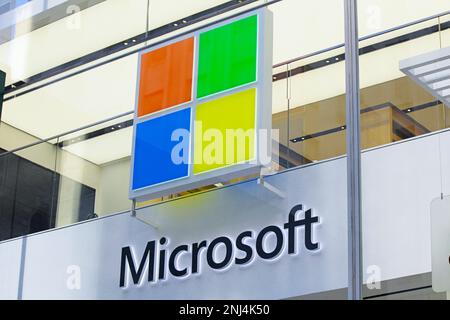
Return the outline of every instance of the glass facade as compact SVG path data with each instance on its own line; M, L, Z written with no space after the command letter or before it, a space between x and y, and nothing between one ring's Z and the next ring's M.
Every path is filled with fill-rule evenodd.
M3 107L0 103L0 241L131 210L132 206L129 196L134 106L138 102L140 116L159 111L198 98L249 83L256 80L256 20L251 17L234 24L201 34L198 65L193 65L195 42L189 38L143 56L141 63L141 80L137 81L139 52L219 19L263 5L266 1L183 1L183 6L160 0L99 0L80 5L65 0L52 7L39 6L39 2L6 1L0 10L0 69L6 73ZM445 131L450 126L449 107L415 82L398 68L401 60L450 46L450 6L444 1L381 1L359 0L360 134L363 164L362 171L363 206L378 207L367 194L374 191L368 187L377 176L386 179L385 190L380 190L378 203L389 202L392 198L422 190L420 179L414 187L398 180L395 186L389 185L389 167L366 168L363 159L370 158L369 151ZM290 173L296 167L311 168L315 165L344 157L346 153L346 108L344 28L344 9L342 0L327 1L327 7L312 1L284 0L268 6L273 13L272 124L277 133L273 138L271 174ZM239 103L218 99L198 105L195 117L222 131L234 126L245 128L253 126L255 93L251 90L238 93L250 102L248 110L226 107ZM429 274L416 272L405 284L400 280L384 280L379 291L363 290L366 299L410 298L441 299L446 296L431 292ZM142 158L139 163L147 174L134 181L134 187L187 175L182 169L160 171L164 154L171 151L158 144L153 141L137 140L136 150ZM259 178L260 174L238 177L139 203L138 210L154 204L222 188ZM334 186L319 173L315 188L337 193L347 187L345 165ZM164 129L161 134L171 134L170 121L154 121L141 124L137 131ZM346 298L345 285L337 289L296 298ZM439 156L427 164L439 168L439 176L444 176L442 146L439 142L434 149ZM399 177L410 175L408 153L390 157L391 163L404 163L405 170ZM175 122L189 127L192 115L180 112ZM339 199L336 213L346 217L346 200ZM218 166L201 164L193 167L196 174ZM370 266L378 266L377 254L366 258ZM417 199L410 199L404 210L421 205ZM405 244L416 236L412 233L401 240ZM192 69L198 67L198 79L192 79ZM25 12L20 19L11 14L19 10ZM145 81L157 74L161 82ZM298 12L320 13L299 17ZM375 232L365 228L363 238ZM191 91L192 81L198 81L195 92ZM214 107L215 118L205 111ZM410 218L402 213L398 222ZM369 253L377 251L376 246L366 249ZM295 203L294 196L289 194L287 200ZM245 160L252 158L252 147ZM386 236L396 231L387 229ZM201 145L194 152L203 152ZM441 185L441 195L447 192ZM363 219L369 219L362 210Z

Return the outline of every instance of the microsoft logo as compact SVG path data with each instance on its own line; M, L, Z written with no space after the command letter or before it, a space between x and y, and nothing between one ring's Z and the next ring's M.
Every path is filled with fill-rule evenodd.
M139 59L138 79L135 112L130 194L131 199L144 200L209 184L256 172L270 160L270 139L268 131L271 126L271 75L272 25L270 13L267 9L262 9L195 32L191 34L141 53Z

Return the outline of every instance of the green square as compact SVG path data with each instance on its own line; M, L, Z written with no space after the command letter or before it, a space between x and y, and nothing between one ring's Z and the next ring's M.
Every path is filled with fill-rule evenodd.
M257 26L258 24L257 15L248 17L200 34L198 72L197 97L199 98L223 91L256 81L257 53Z

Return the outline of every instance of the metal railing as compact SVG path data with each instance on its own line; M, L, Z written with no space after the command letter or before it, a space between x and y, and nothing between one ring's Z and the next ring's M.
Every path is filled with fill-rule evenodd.
M252 11L278 3L283 0L272 0L253 7L208 23L158 41L149 45L125 53L77 71L24 91L14 94L7 95L3 101L7 101L14 98L66 79L115 61L128 56L177 38L188 34L217 23ZM16 148L0 154L0 157L8 154L17 152L37 145L43 143L83 130L129 115L133 114L133 111L130 111L105 119L56 135L44 139L36 138L38 141ZM361 37L359 38L359 42L363 41L392 32L407 28L424 22L439 18L443 16L450 15L450 9L441 13L423 18L391 28ZM286 65L308 58L312 57L344 47L344 43L332 46L304 55L273 65L273 69ZM223 14L225 12L220 12L215 15ZM255 1L250 1L247 3L252 3ZM173 32L174 30L169 31Z

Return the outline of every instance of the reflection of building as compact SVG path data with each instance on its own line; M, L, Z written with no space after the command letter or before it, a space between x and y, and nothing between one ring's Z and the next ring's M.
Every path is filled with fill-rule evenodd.
M0 239L4 240L26 234L49 229L55 227L57 210L58 206L63 204L72 205L77 221L84 221L94 210L95 190L69 178L63 176L47 168L41 166L23 157L14 154L10 154L3 157L0 163L1 190L0 197L0 220ZM61 197L58 194L63 186L72 190L71 195L67 194ZM6 151L0 149L1 153Z
M268 6L274 15L274 51L272 119L273 127L279 130L279 138L272 143L278 160L272 166L281 173L266 179L286 195L284 199L249 181L256 176L248 176L140 203L137 211L138 221L130 216L131 203L128 199L131 145L136 83L137 50L172 36L175 30L202 26L211 15L217 20L234 9L241 11L259 5L263 1L215 1L218 7L188 1L168 14L164 1L156 2L149 14L150 30L146 30L147 1L137 0L127 6L115 1L61 1L57 7L43 9L16 24L16 36L11 33L14 23L0 29L0 69L7 72L5 93L0 129L0 155L0 239L5 240L49 228L64 227L93 217L95 212L101 219L27 238L35 247L49 245L71 246L72 253L83 263L83 241L88 241L100 250L109 242L110 257L103 257L116 269L122 246L135 245L136 253L143 254L147 242L164 236L171 239L167 246L204 240L211 241L220 236L238 236L234 233L252 229L255 234L270 224L281 225L294 204L301 204L324 218L320 228L328 232L327 220L337 216L346 221L345 167L343 157L346 149L344 48L334 46L343 40L343 1L329 1L329 11L323 12L318 4L287 0ZM363 154L363 198L367 260L382 266L381 279L387 281L380 291L366 291L366 296L389 295L396 298L395 291L407 290L406 297L418 295L442 298L429 288L414 290L430 286L428 211L431 200L449 192L447 170L448 110L441 102L400 70L399 61L450 46L450 15L440 13L450 9L442 1L409 1L410 10L406 13L398 2L386 1L380 9L385 19L375 22L361 13L360 34L366 38L360 41L361 135ZM314 269L327 271L307 262L322 257L338 264L346 261L345 244L327 233L320 252L293 262L281 254L278 262L268 265L255 261L251 269L278 275L300 265L306 273ZM341 278L323 277L323 282L289 287L281 276L274 278L276 299L339 288ZM0 21L15 10L25 10L32 2L0 11ZM394 257L409 257L414 247L419 253L404 266ZM359 12L364 13L373 8L371 1L361 1ZM77 5L80 10L76 16L65 13L69 5ZM243 281L251 281L231 266L229 272ZM66 29L77 16L82 22L78 29ZM320 19L313 14L298 19L297 12L321 12ZM4 247L18 245L17 240L0 243L0 258ZM226 278L230 296L236 289L232 278ZM148 205L182 197L188 197L142 209ZM158 233L139 219L161 227ZM409 26L383 32L395 26L412 22ZM407 226L412 234L395 232ZM0 292L0 296L15 296L10 292ZM64 259L58 259L56 265L62 268ZM49 290L44 297L55 296ZM145 239L146 232L154 238Z

